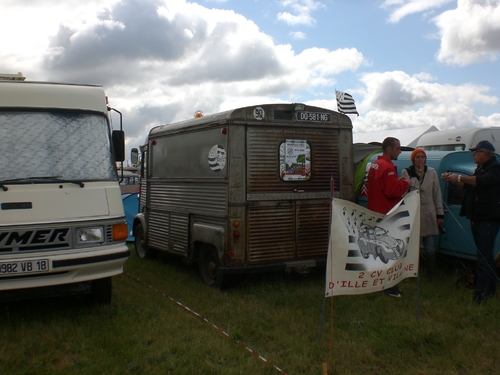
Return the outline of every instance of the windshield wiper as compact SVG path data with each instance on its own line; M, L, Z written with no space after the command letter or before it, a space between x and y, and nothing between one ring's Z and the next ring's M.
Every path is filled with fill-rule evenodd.
M61 182L77 184L82 188L85 186L83 182L78 180L69 180L63 179L58 176L33 176L29 177L21 178L0 181L0 187L5 191L9 190L5 184L10 183L23 183L46 182Z

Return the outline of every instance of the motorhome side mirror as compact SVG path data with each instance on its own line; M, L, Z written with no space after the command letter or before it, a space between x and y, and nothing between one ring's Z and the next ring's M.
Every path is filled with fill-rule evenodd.
M132 148L131 153L131 161L132 165L136 165L138 164L139 154L138 149L136 148Z
M120 130L113 130L112 134L112 138L113 148L115 156L115 161L123 162L125 159L125 136L124 131Z

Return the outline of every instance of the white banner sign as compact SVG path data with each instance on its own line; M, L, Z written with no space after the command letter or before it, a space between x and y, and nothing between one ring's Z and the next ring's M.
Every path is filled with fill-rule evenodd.
M404 199L386 215L379 214L349 201L338 199L334 199L332 203L332 215L326 274L326 296L362 294L381 291L393 286L408 277L417 277L418 273L419 246L420 240L420 199L418 189L406 195Z

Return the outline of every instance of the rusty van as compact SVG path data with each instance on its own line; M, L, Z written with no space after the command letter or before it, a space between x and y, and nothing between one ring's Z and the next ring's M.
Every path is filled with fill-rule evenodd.
M332 196L354 201L352 125L348 116L327 109L294 103L290 104L269 104L245 107L155 127L149 133L146 144L141 147L141 189L139 201L139 212L134 219L133 228L137 256L147 258L160 251L181 256L186 264L198 263L201 278L208 285L220 287L226 274L278 270L293 270L304 272L326 263L329 234L329 206Z

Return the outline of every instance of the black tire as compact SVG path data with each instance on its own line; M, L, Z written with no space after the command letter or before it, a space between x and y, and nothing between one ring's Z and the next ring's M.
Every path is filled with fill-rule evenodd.
M134 238L135 249L136 255L141 259L148 259L152 258L152 252L150 248L146 245L144 229L142 225L143 224L138 224L138 225L135 230L135 240Z
M91 290L90 294L89 299L92 304L103 305L110 305L112 296L112 281L111 277L107 277L102 279L92 280L91 285Z
M211 246L203 245L200 250L199 265L199 271L202 281L206 284L215 288L221 288L223 280L223 275L220 268L220 261L218 255L217 249Z

